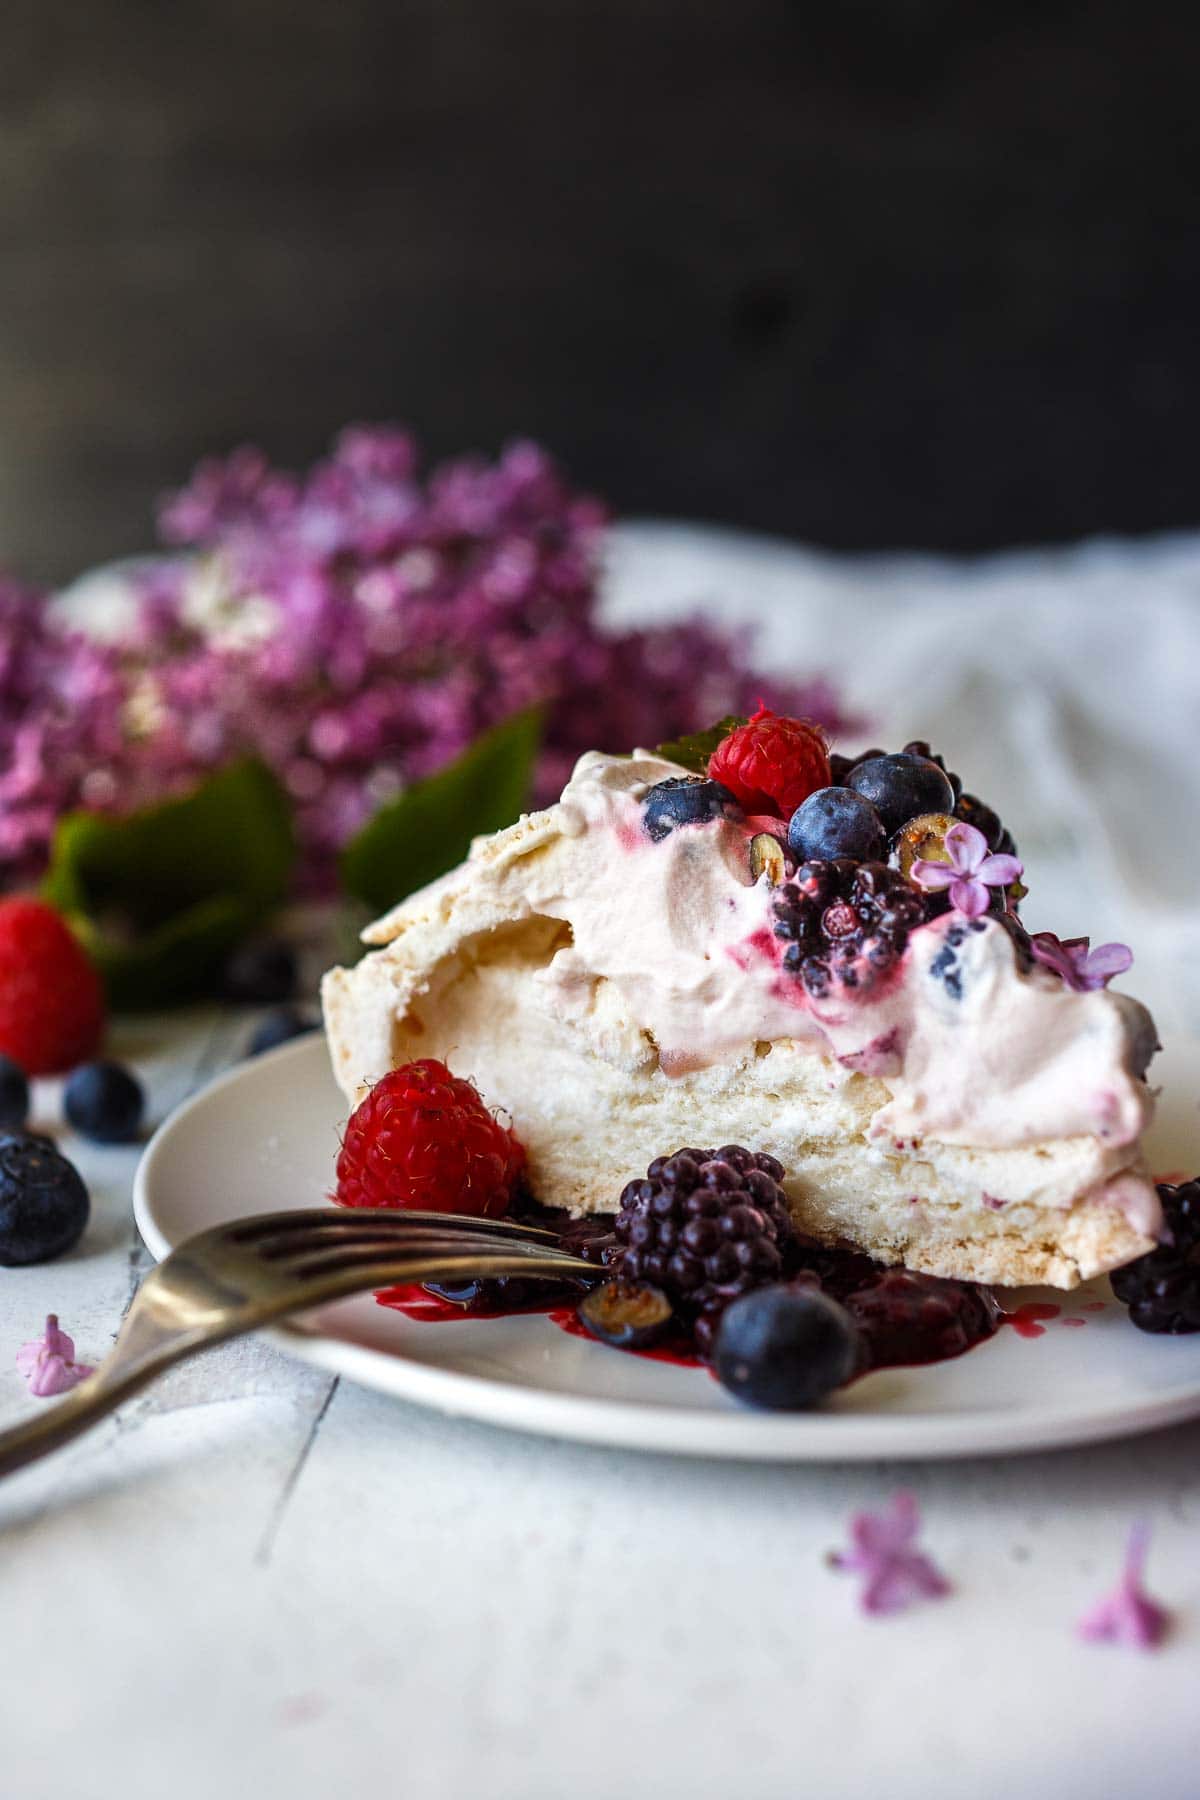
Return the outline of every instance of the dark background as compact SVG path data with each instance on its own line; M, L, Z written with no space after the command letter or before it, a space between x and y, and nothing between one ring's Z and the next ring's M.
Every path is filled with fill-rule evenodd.
M687 514L777 530L836 546L974 547L1193 523L1200 517L1194 422L1200 402L1200 16L1193 7L849 1L817 8L775 0L591 0L219 0L183 7L152 0L6 0L0 20L0 562L49 579L148 542L151 499L202 454L252 438L289 463L311 458L347 418L405 418L438 454L534 433L624 511Z

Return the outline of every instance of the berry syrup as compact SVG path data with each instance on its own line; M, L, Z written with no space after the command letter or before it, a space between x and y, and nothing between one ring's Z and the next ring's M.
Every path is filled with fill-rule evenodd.
M860 1330L867 1351L864 1373L880 1368L921 1365L952 1359L992 1337L1002 1323L1013 1323L1021 1336L1041 1335L1040 1307L1024 1308L1010 1320L986 1287L884 1267L861 1253L812 1245L799 1248L792 1280L819 1287L847 1308ZM457 1286L395 1286L377 1292L376 1301L417 1321L428 1323L542 1314L567 1334L592 1339L575 1310L589 1285L587 1278L554 1280L517 1277L477 1281ZM562 1212L527 1206L521 1217L558 1232L563 1246L597 1265L597 1281L607 1278L607 1255L618 1246L611 1215L574 1219ZM709 1366L689 1327L683 1325L663 1343L628 1352L685 1367Z

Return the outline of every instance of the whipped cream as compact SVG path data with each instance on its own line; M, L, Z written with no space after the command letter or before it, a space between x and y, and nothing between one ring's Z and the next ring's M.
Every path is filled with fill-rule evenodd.
M673 764L639 751L631 761L593 753L583 757L562 796L563 830L574 840L569 860L526 859L525 890L530 911L569 922L573 938L538 975L567 1017L589 1014L601 983L618 999L620 1012L652 1037L668 1076L742 1054L754 1042L789 1038L885 1082L893 1099L874 1119L874 1136L1007 1148L1063 1137L1095 1136L1114 1147L1135 1143L1149 1120L1152 1099L1142 1076L1156 1042L1152 1021L1138 1002L1104 991L1074 993L1046 968L1019 969L1012 940L998 921L946 915L915 930L895 973L866 994L841 992L817 1001L781 963L785 946L774 934L773 891L765 875L752 881L747 850L752 826L725 821L681 827L654 843L640 827L646 788L681 771Z

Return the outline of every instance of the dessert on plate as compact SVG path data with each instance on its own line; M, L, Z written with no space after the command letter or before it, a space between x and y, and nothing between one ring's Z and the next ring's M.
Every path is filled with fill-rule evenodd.
M765 714L719 739L704 768L693 751L583 756L558 803L474 845L466 862L380 919L363 934L374 953L326 976L322 997L336 1076L352 1107L390 1070L417 1058L441 1058L511 1116L537 1201L575 1214L612 1213L625 1184L672 1146L735 1141L777 1160L794 1227L807 1238L950 1279L1070 1287L1153 1249L1161 1206L1138 1147L1153 1106L1144 1074L1157 1042L1148 1013L1104 984L1128 953L1027 935L1016 914L1021 866L996 813L963 791L924 744L830 764L816 731Z

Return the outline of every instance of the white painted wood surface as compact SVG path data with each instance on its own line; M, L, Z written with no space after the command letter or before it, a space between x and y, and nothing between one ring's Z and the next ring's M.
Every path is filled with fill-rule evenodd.
M78 1445L0 1486L0 1793L8 1800L195 1800L385 1794L409 1800L610 1800L633 1793L669 1800L951 1795L960 1800L1140 1794L1158 1800L1195 1796L1200 1741L1200 1425L1100 1449L939 1467L795 1468L712 1466L565 1446L444 1419L331 1380L252 1340L222 1348L176 1372ZM94 1192L94 1223L74 1256L39 1269L0 1272L0 1420L33 1408L12 1356L54 1308L85 1359L104 1355L145 1266L128 1205L136 1153L65 1140ZM853 1507L883 1503L900 1485L914 1488L925 1512L927 1545L956 1584L952 1598L888 1621L861 1617L852 1579L826 1566ZM113 1048L149 1074L156 1118L237 1054L249 1020L207 1011L123 1027ZM1150 1588L1178 1613L1171 1641L1152 1657L1076 1642L1073 1621L1114 1579L1132 1518L1151 1520ZM1129 911L1084 833L1056 843L1043 815L1022 832L1018 804L1007 808L1024 842L1040 836L1035 924L1072 923L1053 910L1086 888L1086 921L1111 932ZM1200 1024L1200 968L1164 942L1140 960L1135 983L1177 1026ZM55 1092L41 1089L38 1109L53 1123Z

